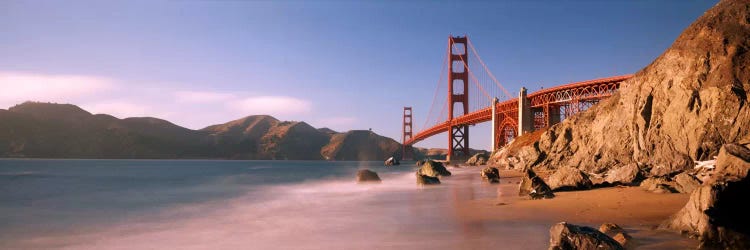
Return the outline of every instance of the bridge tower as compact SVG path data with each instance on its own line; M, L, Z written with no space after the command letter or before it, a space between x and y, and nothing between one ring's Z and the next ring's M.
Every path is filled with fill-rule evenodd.
M468 70L468 36L458 37L449 36L449 52L448 95L448 121L451 125L448 136L449 143L447 159L449 162L452 157L468 157L470 153L469 150L469 134L468 125L452 125L453 118L469 113L468 106L469 96L468 89L468 80L469 75ZM455 113L456 103L461 108L459 113Z
M412 147L413 146L404 144L406 141L412 138L412 107L403 107L403 123L402 130L403 134L402 139L402 159L414 159Z

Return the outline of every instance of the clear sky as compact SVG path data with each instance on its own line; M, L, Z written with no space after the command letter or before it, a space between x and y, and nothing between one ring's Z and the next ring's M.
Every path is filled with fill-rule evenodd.
M417 126L423 123L439 78L448 34L467 34L497 79L514 94L524 85L532 91L541 87L635 72L648 64L665 50L682 31L717 1L379 1L375 2L345 1L24 1L2 0L0 4L0 108L6 108L26 100L76 104L94 113L109 113L121 118L133 116L153 116L169 120L181 126L197 129L254 114L270 114L284 120L303 120L317 127L327 126L337 130L368 129L400 141L402 106L413 106ZM489 128L485 125L472 127L471 148L489 148ZM447 147L446 134L416 145L426 147Z

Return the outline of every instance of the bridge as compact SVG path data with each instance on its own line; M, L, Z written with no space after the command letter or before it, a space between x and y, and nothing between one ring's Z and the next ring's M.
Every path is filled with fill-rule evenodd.
M585 110L616 92L622 82L632 77L632 75L624 75L570 83L529 93L525 88L521 89L517 97L511 96L490 71L467 36L450 36L441 74L428 115L421 130L417 132L413 131L413 119L412 107L404 107L402 132L403 156L408 159L413 145L427 138L447 132L448 136L448 161L452 158L465 158L469 156L469 126L485 122L491 122L492 150L500 148L512 141L515 137L551 126L581 111ZM441 90L447 90L447 98L437 97ZM438 106L443 106L437 113ZM471 58L468 51L472 52ZM468 67L476 65L476 68Z

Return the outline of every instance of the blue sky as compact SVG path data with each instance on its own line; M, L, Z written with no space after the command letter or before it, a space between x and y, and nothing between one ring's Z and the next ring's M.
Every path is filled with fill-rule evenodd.
M401 108L413 105L416 125L422 126L439 78L448 34L467 34L497 79L515 95L522 85L533 91L539 87L636 72L662 53L684 29L716 1L454 1L386 1L376 2L342 1L6 1L0 1L0 89L0 109L27 100L72 103L96 113L109 113L122 118L132 116L155 116L194 129L254 114L268 113L284 120L303 120L317 127L327 126L339 130L372 128L375 132L400 140ZM488 148L490 142L488 125L472 126L471 147ZM417 145L425 147L446 147L446 135L440 135Z

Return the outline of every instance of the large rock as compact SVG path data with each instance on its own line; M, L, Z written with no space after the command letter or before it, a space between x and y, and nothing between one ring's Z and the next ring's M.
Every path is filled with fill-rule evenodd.
M548 199L550 198L554 198L554 194L550 188L543 180L543 179L537 176L535 172L529 169L525 171L519 185L519 196L524 196L528 195L533 199L539 199L544 198Z
M742 153L733 154L733 152L746 152L745 149L729 149L725 144L717 160L716 175L702 186L692 192L688 202L681 210L662 223L659 227L680 231L691 236L696 237L701 241L701 247L714 248L741 249L750 249L750 204L746 200L750 187L750 159L745 160Z
M368 169L362 169L357 172L356 176L356 180L358 183L367 182L381 182L381 180L376 172L372 171Z
M430 160L423 164L417 172L418 173L422 175L433 177L444 176L450 176L452 172L449 172L441 162L438 162Z
M643 175L640 169L636 163L630 163L617 168L613 168L608 171L606 176L605 181L612 184L621 185L638 185L643 179Z
M659 167L655 172L660 175L675 173L692 167L694 161L708 160L717 155L722 143L735 142L750 135L750 104L748 100L750 89L750 57L747 52L750 47L750 26L748 22L750 3L746 0L726 0L720 2L687 28L665 52L649 65L621 84L618 92L586 111L576 114L549 128L535 145L535 152L526 154L526 158L521 160L527 167L555 169L559 166L574 166L590 173L603 173L613 166L640 162L649 167Z
M417 184L422 185L429 185L440 184L440 180L436 177L426 176L428 175L423 175L418 172L417 171L416 176Z
M566 250L589 249L609 250L618 249L624 249L618 242L605 234L591 227L573 225L565 222L561 222L551 227L550 232L550 250Z
M696 188L700 187L701 183L697 178L690 174L686 172L684 172L675 176L674 179L675 184L674 186L677 191L681 193L692 193Z
M679 192L674 188L675 183L670 180L666 177L651 177L646 179L641 182L640 187L648 191L656 193L675 193Z
M562 190L573 190L590 189L593 185L587 174L576 168L570 167L562 167L549 176L547 182L553 191Z
M489 158L489 156L485 153L477 153L467 160L466 163L467 165L474 166L485 165L487 162Z
M485 180L490 183L499 183L500 175L499 176L499 171L497 168L493 167L487 167L481 170L481 177Z

